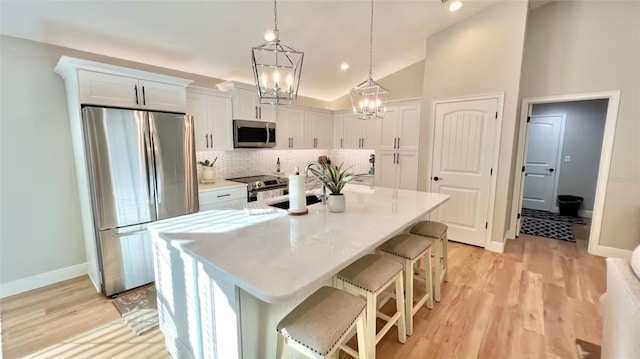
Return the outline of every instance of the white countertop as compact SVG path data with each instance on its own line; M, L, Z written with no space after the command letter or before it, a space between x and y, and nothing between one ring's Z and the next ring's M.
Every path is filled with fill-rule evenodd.
M242 208L208 211L157 222L149 227L155 240L163 240L228 276L233 283L257 298L268 303L280 303L295 297L297 293L323 282L351 263L369 252L446 201L449 197L443 194L376 188L376 189L345 192L347 207L345 213L329 213L323 204L308 206L309 214L304 216L288 216L284 210L269 215L247 216Z
M239 188L241 187L247 189L247 184L236 182L228 181L226 180L216 181L216 182L212 184L208 184L198 183L198 191L201 192L224 189L235 188Z

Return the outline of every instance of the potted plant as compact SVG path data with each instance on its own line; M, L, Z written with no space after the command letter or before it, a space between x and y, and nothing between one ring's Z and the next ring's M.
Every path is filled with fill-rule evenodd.
M330 212L337 213L344 212L346 205L345 197L341 192L345 185L357 177L357 176L348 172L349 168L343 169L343 164L336 166L328 164L323 164L321 168L310 168L310 170L316 179L326 187L330 192L327 201L328 207Z

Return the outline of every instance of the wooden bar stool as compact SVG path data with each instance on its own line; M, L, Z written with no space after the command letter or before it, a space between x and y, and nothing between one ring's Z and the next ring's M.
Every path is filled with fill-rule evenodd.
M404 303L404 293L402 272L404 267L396 261L376 254L371 254L363 257L340 272L336 276L338 286L352 293L365 297L367 302L366 309L366 344L368 348L368 359L375 359L376 345L394 324L398 324L398 338L401 343L406 343L406 329ZM396 313L390 317L378 334L376 331L377 303L378 296L395 283Z
M418 235L433 240L434 244L433 256L435 257L435 269L434 292L434 299L439 303L441 298L442 282L448 282L448 248L447 225L439 222L429 221L420 221L410 229L410 234Z
M277 327L278 334L276 359L286 358L288 346L310 358L328 358L338 354L340 348L356 358L367 359L367 348L365 340L365 301L359 297L341 290L326 286L321 288L301 303L282 319ZM343 344L355 326L358 343L358 353Z
M392 238L380 247L379 251L386 255L392 256L402 261L404 265L405 289L405 305L406 327L407 335L412 335L413 331L413 317L418 310L424 305L429 309L433 308L433 292L431 262L431 250L432 242L422 237L415 236L408 234L401 234ZM424 280L426 292L414 306L414 297L413 293L414 283L415 264L420 262L423 257L425 260L425 268L419 270L418 279ZM422 278L419 278L421 274Z

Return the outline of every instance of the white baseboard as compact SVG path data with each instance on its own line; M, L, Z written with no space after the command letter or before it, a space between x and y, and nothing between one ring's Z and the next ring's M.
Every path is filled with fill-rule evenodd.
M499 253L504 253L504 249L505 245L506 241L506 235L504 239L505 242L499 243L501 242L490 241L485 245L485 249L491 251Z
M620 249L612 247L604 246L600 245L596 245L593 249L588 252L591 254L606 257L621 258L630 261L633 251L629 250Z
M87 274L87 263L83 263L76 265L44 273L2 284L0 284L0 298L3 298L18 294L35 289L60 282L66 280L78 277Z
M580 210L579 212L579 216L585 218L592 218L593 214L593 211L591 210Z

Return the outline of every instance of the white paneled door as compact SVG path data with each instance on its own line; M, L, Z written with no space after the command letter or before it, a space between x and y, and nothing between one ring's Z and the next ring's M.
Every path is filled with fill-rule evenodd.
M555 206L554 196L556 191L558 170L557 165L561 151L563 124L564 120L562 114L552 116L531 116L528 126L525 168L524 192L522 204L524 208L551 211Z
M494 143L500 139L495 139L498 105L498 98L437 103L435 108L433 149L431 171L431 191L450 195L450 200L432 214L431 219L448 224L448 235L451 240L479 246L484 246L487 229L491 183Z

